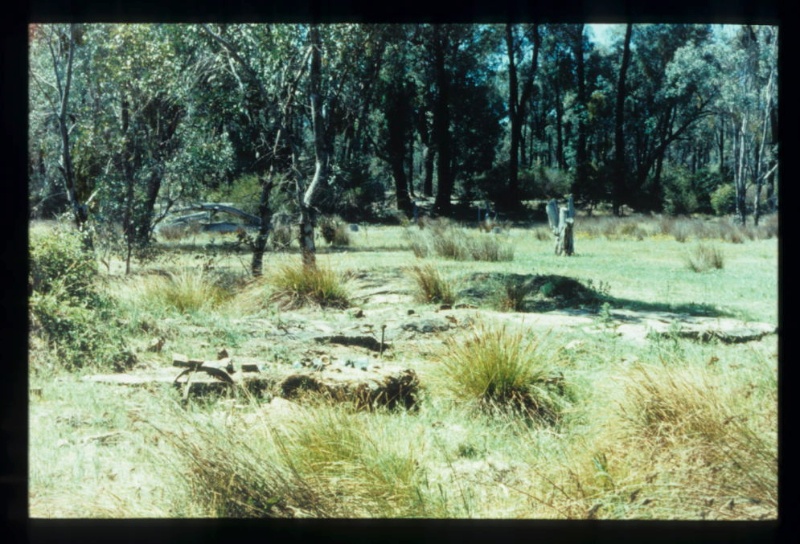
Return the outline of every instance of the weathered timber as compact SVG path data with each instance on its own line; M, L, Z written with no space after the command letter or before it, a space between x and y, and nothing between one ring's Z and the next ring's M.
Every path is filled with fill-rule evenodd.
M237 395L241 389L255 395L261 395L267 392L274 396L293 399L303 399L312 396L319 396L338 402L352 402L359 408L374 408L379 406L412 408L416 405L419 382L413 370L393 365L380 364L377 360L365 359L365 364L331 364L298 369L282 365L278 366L248 362L241 365L242 371L229 374L226 370L210 366L205 362L201 365L189 365L187 357L178 379L168 373L174 367L155 369L146 373L116 374L88 376L85 380L97 383L137 386L144 386L157 384L172 385L180 389L185 399L212 394Z
M384 406L389 408L402 407L410 409L416 405L416 393L420 384L413 370L390 366L373 366L369 368L359 368L337 367L320 372L300 372L288 375L279 384L281 396L288 399L301 398L306 394L319 395L335 401L351 401L359 408L374 408L378 406Z
M180 210L177 210L172 213L182 213L188 211L194 211L199 210L213 213L220 212L226 213L240 217L246 220L247 223L251 225L259 225L261 221L259 217L229 205L217 203L202 203L189 206ZM193 217L202 218L197 213ZM185 219L191 216L189 216L180 219Z
M332 343L350 346L357 346L379 352L391 348L390 344L384 342L384 343L371 336L329 335L331 336L324 336L316 337L315 341L319 343Z
M570 195L568 199L567 206L559 209L555 199L551 199L548 203L546 209L550 227L555 237L555 253L559 255L563 254L567 256L574 254L574 241L573 232L575 212L573 197Z

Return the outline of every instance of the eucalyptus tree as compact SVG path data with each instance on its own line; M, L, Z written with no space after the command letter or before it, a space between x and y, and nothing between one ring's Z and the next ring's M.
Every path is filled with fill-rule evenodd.
M299 89L304 80L312 48L304 44L303 29L296 25L201 25L201 29L210 40L207 47L218 56L217 64L224 67L238 82L240 106L245 112L246 125L256 127L258 136L264 145L257 153L264 153L265 163L259 171L261 188L258 207L260 222L259 231L254 240L251 273L255 276L262 275L263 259L272 218L270 199L273 187L282 182L286 190L291 191L292 180L297 201L300 205L300 162L302 151L302 128L297 125L296 110L301 107L297 101Z
M514 208L521 204L521 198L519 184L520 147L522 143L522 128L527 114L526 110L532 96L541 45L541 39L538 22L530 25L523 29L521 37L517 25L509 23L505 26L505 42L508 61L508 114L510 123L509 176L508 190L506 194L506 206ZM531 50L529 64L524 64L516 59L522 55L527 41ZM520 89L519 79L523 81Z
M389 164L394 182L397 209L411 215L412 209L409 182L405 167L413 145L414 111L414 103L417 91L410 61L412 44L409 39L413 31L412 27L404 25L388 25L382 28L386 53L378 84L378 91L381 97L380 105L383 115L383 121L377 136L379 142L375 147L376 154Z
M625 114L626 78L630 60L630 48L632 32L632 23L627 23L622 49L621 60L616 90L615 126L615 151L612 188L612 206L614 215L621 216L621 209L627 188L627 170L625 158L624 119Z
M185 28L172 25L100 24L88 28L94 44L91 53L91 88L99 103L91 118L96 130L106 136L105 144L94 149L93 153L104 157L105 166L97 178L102 196L100 210L105 218L120 217L126 246L126 269L130 271L130 259L133 252L147 248L157 225L177 203L197 195L201 185L222 176L230 164L230 148L226 132L215 127L193 104L194 67L192 58L178 47Z
M88 209L85 202L89 197L85 186L79 186L76 176L73 161L74 132L80 123L70 100L73 84L77 50L83 39L83 26L78 24L56 24L54 25L37 25L32 32L30 56L30 68L31 88L37 90L32 94L31 99L39 98L46 102L46 112L42 117L40 104L31 103L32 125L38 122L45 126L53 127L57 131L59 142L59 158L57 164L67 201L71 209L73 219L77 227L82 231L88 218ZM45 171L44 160L44 149L40 145L40 169Z
M714 58L696 54L710 37L710 27L706 25L637 25L633 30L633 60L628 89L630 122L626 126L627 143L630 147L631 169L629 183L629 203L640 209L659 209L663 199L662 195L661 178L666 151L675 140L683 136L694 123L712 113L711 107L717 89L708 85L708 72L713 69Z
M777 107L777 31L776 27L746 25L740 27L727 38L727 54L722 60L722 73L726 76L720 83L721 95L719 106L727 130L731 151L728 155L733 182L736 192L736 215L743 225L746 221L747 208L746 195L749 187L755 186L754 219L757 223L760 211L762 186L766 183L771 197L777 168Z

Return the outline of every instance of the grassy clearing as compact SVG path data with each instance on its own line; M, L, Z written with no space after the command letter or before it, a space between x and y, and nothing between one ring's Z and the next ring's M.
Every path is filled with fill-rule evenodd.
M467 309L437 314L437 308L412 305L417 281L403 272L415 263L401 227L368 227L356 232L347 248L319 248L327 269L340 278L349 270L366 271L359 281L397 298L364 300L362 319L334 307L318 313L319 303L296 310L271 297L275 289L271 282L296 255L266 260L263 280L243 281L241 256L220 254L209 271L198 270L195 248L170 251L130 276L103 275L99 290L113 305L107 328L115 328L144 365L168 366L171 351L214 359L218 347L232 348L234 354L286 365L320 347L300 345L291 338L318 320L335 330L365 334L412 307L420 320L453 314L461 326L470 317L483 324L469 330L464 326L403 341L399 330L386 329L393 346L385 360L415 369L423 385L416 412L359 412L322 402L291 405L288 416L279 414L280 403L264 399L214 400L181 408L172 388L124 388L80 382L87 370L64 370L50 346L34 333L31 338L31 368L50 365L50 372L31 372L29 502L32 517L363 517L625 519L774 519L777 513L777 341L773 335L749 344L728 345L667 338L634 345L615 335L612 325L592 331L554 328L544 340L525 324L536 316ZM617 238L581 236L578 218L575 257L553 256L551 237L512 226L506 236L515 249L513 262L456 261L431 254L419 269L430 267L452 287L477 274L574 279L593 287L609 307L731 314L777 324L777 251L775 240L745 237L741 244L706 238L724 251L724 267L697 274L686 267L687 245L662 232L658 221L638 221L647 234L640 242L634 230ZM559 281L547 281L529 293L530 281L496 285L503 311L536 309L543 287L551 297L563 287ZM180 308L165 295L183 270L195 282L189 292L215 289L199 299L214 302ZM533 399L552 410L556 425L507 409L475 409ZM164 353L146 350L153 337L166 338ZM264 336L270 331L289 331L283 336Z

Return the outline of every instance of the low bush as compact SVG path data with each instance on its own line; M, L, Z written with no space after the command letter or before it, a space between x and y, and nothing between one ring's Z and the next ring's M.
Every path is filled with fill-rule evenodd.
M711 207L716 215L721 216L731 214L735 212L736 200L736 194L735 187L731 184L724 184L726 185L721 185L711 193L710 198Z
M346 246L350 246L350 237L347 225L343 223L338 216L323 216L319 222L320 231L325 241L330 245L337 247Z
M58 227L51 231L31 231L30 242L29 313L31 335L41 338L51 352L43 357L54 368L65 368L69 370L85 367L104 368L123 370L129 367L135 360L126 347L118 328L113 326L114 309L111 300L101 294L97 287L97 266L93 253L84 247L82 234L64 227Z

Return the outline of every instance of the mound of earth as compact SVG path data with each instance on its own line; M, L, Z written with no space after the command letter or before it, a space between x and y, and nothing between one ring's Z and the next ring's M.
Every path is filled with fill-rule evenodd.
M478 306L495 306L501 303L502 297L511 294L522 299L521 310L527 312L542 312L568 308L597 308L604 300L602 295L573 278L556 275L531 275L495 272L473 274L464 281L469 285L458 293L459 299L468 301Z

